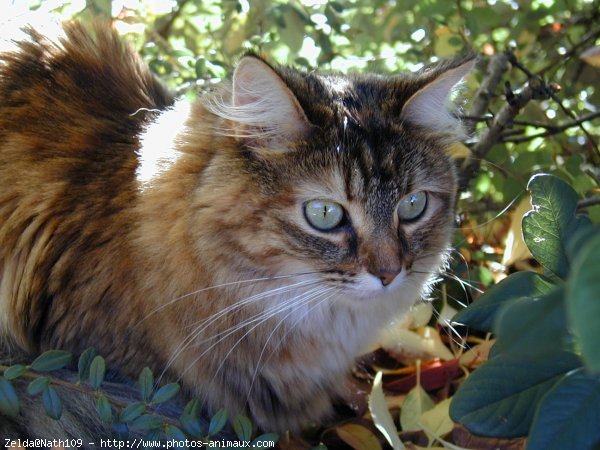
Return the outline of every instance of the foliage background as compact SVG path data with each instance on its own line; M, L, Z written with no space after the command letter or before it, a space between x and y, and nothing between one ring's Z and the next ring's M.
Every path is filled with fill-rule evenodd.
M534 172L548 172L565 180L580 195L579 211L588 213L593 223L600 224L599 186L600 72L597 61L583 53L600 44L600 2L596 0L337 0L251 0L96 0L3 0L0 5L6 20L28 16L32 10L45 19L50 14L87 21L100 17L112 20L118 31L137 48L153 70L180 94L192 96L229 76L239 56L251 48L265 54L271 61L298 66L307 70L374 71L385 74L417 70L426 63L471 51L480 54L480 63L466 84L464 115L472 136L464 145L453 148L463 172L463 184L459 204L460 225L455 238L456 257L449 278L436 290L438 321L443 325L461 305L472 302L482 290L518 270L537 268L521 238L521 216L531 207L525 185ZM496 126L498 132L485 146L481 146L499 112L522 94L528 85L537 87L533 99L528 99L505 121ZM477 89L489 79L489 70L500 78L488 94ZM501 54L507 57L503 69L489 69ZM477 99L485 101L483 110L476 110ZM452 349L455 337L446 339Z

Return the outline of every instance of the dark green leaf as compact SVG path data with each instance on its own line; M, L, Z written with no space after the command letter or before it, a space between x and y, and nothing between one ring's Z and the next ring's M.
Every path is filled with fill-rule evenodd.
M453 322L463 324L484 331L492 331L494 319L499 309L508 301L522 297L539 297L547 294L553 291L556 286L551 280L541 275L534 272L518 272L511 275L487 291L478 299L466 308L454 316Z
M119 420L122 422L129 422L135 419L144 413L146 409L145 403L141 402L137 403L133 403L122 410L119 416Z
M70 363L72 357L71 353L65 351L59 350L51 350L44 353L36 358L31 365L31 368L35 370L40 372L44 372L56 370L60 369L64 367Z
M146 402L149 400L153 389L153 383L154 383L152 371L148 367L144 367L140 374L138 379L138 383L142 400Z
M197 399L193 399L188 402L185 406L184 411L183 413L194 417L198 417L200 413L201 409L200 407L200 403Z
M135 419L130 423L130 428L138 430L150 430L158 428L162 425L162 421L155 417L151 415L146 414L139 417Z
M112 424L112 434L114 438L120 441L123 441L129 438L129 430L126 423L116 422Z
M101 420L108 423L112 422L113 417L110 404L106 396L100 395L97 400L97 409L99 416Z
M583 359L589 369L596 373L600 372L600 353L597 348L600 340L600 236L596 236L588 243L574 262L571 275L567 284L567 312L577 341L581 349Z
M531 194L532 205L534 209L526 214L523 219L522 226L524 239L533 256L551 273L561 278L565 278L568 272L569 265L564 246L567 238L569 226L574 217L578 199L578 194L565 182L556 176L545 174L538 174L531 178L527 187Z
M500 310L495 321L494 332L497 338L495 351L499 353L509 353L514 356L542 355L546 353L552 353L562 350L570 350L572 340L567 326L565 314L564 289L559 287L553 292L539 298L528 297L513 300Z
M49 385L49 379L46 377L40 377L36 378L30 382L27 388L28 395L36 395L44 391Z
M249 418L243 415L239 415L234 418L233 423L233 427L236 434L240 441L249 441L251 438L253 429L252 424Z
M545 396L538 407L528 439L527 450L535 450L591 449L600 439L600 407L600 379L596 376L587 375L583 370L579 369L568 374L557 383Z
M208 433L209 436L213 436L217 434L222 430L226 423L228 417L228 413L226 409L222 408L213 416L209 424L209 428Z
M161 387L154 395L152 399L152 403L155 404L164 402L170 399L178 393L180 386L176 383L171 383Z
M598 232L597 228L593 226L590 220L587 216L583 216L579 215L570 223L566 245L566 253L571 265L578 255Z
M104 380L106 368L104 358L99 355L94 357L90 365L89 372L89 378L90 384L93 389L98 389Z
M251 446L253 448L274 448L274 445L267 446L266 443L272 443L274 444L278 442L279 438L278 434L271 433L267 433L259 436L252 441ZM321 446L325 450L327 450L325 446Z
M172 441L176 441L186 443L186 436L183 431L176 427L171 425L167 425L165 429L165 434L166 438ZM181 446L177 446L173 448L184 449L188 447L185 445Z
M80 356L78 362L78 378L80 383L88 379L89 375L89 369L92 361L97 354L96 350L94 348L90 347L83 352Z
M18 415L20 407L19 400L16 392L14 388L10 382L4 377L0 377L0 413L10 417L14 417Z
M503 438L525 436L529 430L537 404L545 394L550 389L568 372L581 366L581 359L570 353L557 353L545 359L527 358L515 358L502 355L490 360L470 375L461 386L453 398L450 408L450 416L456 422L462 423L473 433L478 435Z
M11 380L17 378L23 374L27 369L27 367L23 365L19 364L8 367L5 371L4 374L4 378L8 380Z
M196 438L200 438L204 436L206 432L204 428L199 419L195 416L190 415L184 413L179 419L182 426L185 432L191 436Z
M52 386L48 386L42 393L42 402L45 410L48 416L56 420L59 420L62 414L63 405L61 400L56 390Z

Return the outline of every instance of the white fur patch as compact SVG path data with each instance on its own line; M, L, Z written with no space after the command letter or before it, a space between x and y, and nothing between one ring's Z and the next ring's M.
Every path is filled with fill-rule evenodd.
M183 100L176 103L174 107L164 112L152 123L147 128L142 136L142 143L139 153L139 163L136 173L136 177L142 186L166 170L177 160L179 153L175 149L175 143L178 135L181 131L187 117L189 117L190 104Z

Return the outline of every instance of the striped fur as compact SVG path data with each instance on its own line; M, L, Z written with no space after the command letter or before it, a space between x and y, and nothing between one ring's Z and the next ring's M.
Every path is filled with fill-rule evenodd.
M427 292L430 281L443 262L451 231L457 179L444 147L460 136L460 124L441 109L437 126L435 112L424 104L446 105L449 93L471 67L468 59L440 63L417 74L395 76L322 74L270 66L255 55L244 58L232 81L190 107L173 99L111 29L100 24L89 30L76 23L66 25L63 40L50 41L35 32L14 51L0 54L0 334L15 345L2 356L61 348L77 353L92 345L122 374L134 377L146 364L165 381L181 381L188 392L204 401L207 413L223 406L234 412L246 412L259 427L270 430L298 430L306 421L323 420L330 414L332 401L344 395L343 380L354 360L376 338L378 330ZM315 198L339 202L347 212L343 225L331 232L318 232L306 222L302 205ZM403 223L396 214L402 197L418 190L429 194L428 208L418 221ZM402 270L390 285L383 286L377 274L392 269ZM29 431L42 437L48 430Z

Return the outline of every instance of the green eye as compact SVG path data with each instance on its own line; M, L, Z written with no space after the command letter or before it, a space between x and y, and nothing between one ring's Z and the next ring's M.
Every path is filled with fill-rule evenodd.
M402 198L398 206L398 214L401 221L408 221L416 219L424 213L427 203L427 193L423 191L419 191L407 195Z
M304 211L306 219L310 225L317 229L317 230L326 231L332 230L342 222L344 214L344 209L340 204L326 200L314 200L307 202L304 206Z

